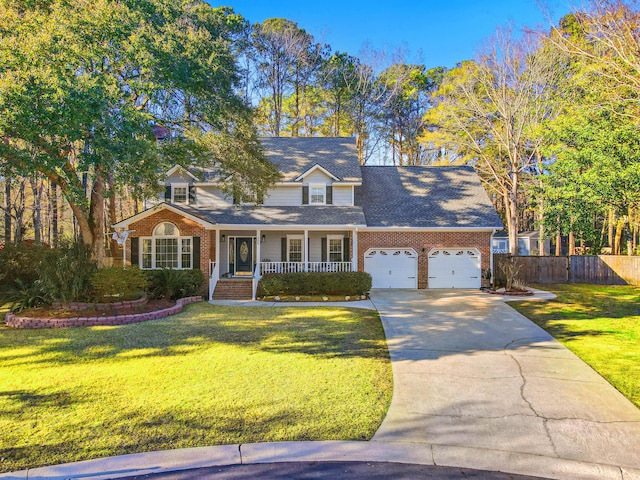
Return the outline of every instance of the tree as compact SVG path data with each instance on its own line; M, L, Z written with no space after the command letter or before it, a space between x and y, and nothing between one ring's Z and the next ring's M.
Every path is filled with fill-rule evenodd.
M293 110L292 131L295 137L298 131L300 122L300 115L298 105L312 75L319 67L324 51L324 46L314 43L313 36L302 29L294 22L281 18L266 19L262 24L254 24L252 36L252 46L249 54L256 66L259 87L268 92L268 101L260 105L269 107L262 112L267 121L268 129L273 136L280 136L283 126L283 102L286 95L293 92L296 106Z
M419 138L424 133L425 125L424 116L430 106L431 95L441 83L445 70L441 67L428 70L422 65L414 65L401 63L392 65L381 73L378 78L378 82L382 84L386 92L385 105L382 116L385 134L392 149L393 162L402 165L421 165L425 163L429 146L420 143Z
M233 91L238 79L236 62L230 47L234 38L246 25L243 19L227 8L213 8L201 1L186 3L176 0L144 0L133 3L99 0L90 4L76 0L65 2L0 0L0 58L0 136L8 140L0 146L0 162L26 177L42 174L57 186L75 215L82 241L92 247L93 256L98 260L104 255L105 235L105 201L118 186L129 185L139 197L158 189L157 175L172 163L217 165L222 172L233 173L235 168L246 163L265 164L256 149L241 149L249 155L240 162L227 162L224 157L213 157L207 137L215 134L239 139L248 138L246 131L251 122L249 109ZM172 133L170 141L156 142L151 127L162 124ZM89 195L85 194L83 176L90 182ZM240 182L231 179L229 188L241 188Z
M479 55L476 61L467 61L447 73L434 98L436 106L427 112L425 119L430 128L421 138L424 143L445 149L457 158L472 163L488 187L503 198L509 235L510 253L517 256L517 236L519 228L518 205L522 175L531 171L539 157L539 150L544 138L540 129L542 122L555 115L554 86L563 69L559 57L550 54L529 34L516 41L509 30L496 35L485 52Z
M357 80L357 59L345 53L336 53L323 63L320 78L320 84L324 93L326 106L328 111L325 119L324 134L328 136L346 136L352 133L350 107Z
M574 168L574 180L562 185L564 195L575 196L578 191L599 205L597 211L601 227L599 237L592 240L596 246L602 245L605 227L609 224L609 243L614 254L622 252L623 234L628 224L633 249L637 241L640 194L637 187L640 181L640 145L637 140L637 130L640 123L640 40L637 34L640 24L639 3L608 0L593 0L587 9L564 17L547 38L559 54L569 55L571 62L571 74L566 77L564 90L562 115L548 126L553 134L549 150L557 156L557 162L546 190L547 195L558 189L559 176L569 169Z

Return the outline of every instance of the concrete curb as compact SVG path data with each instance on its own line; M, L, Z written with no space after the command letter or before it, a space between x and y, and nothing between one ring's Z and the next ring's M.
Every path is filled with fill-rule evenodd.
M218 466L290 462L356 461L367 462L386 462L471 468L475 469L541 477L560 480L640 480L640 470L602 464L594 464L566 459L503 451L431 444L345 441L320 441L316 442L280 442L193 448L133 454L38 468L25 471L0 474L1 480L52 480L83 479L102 480Z

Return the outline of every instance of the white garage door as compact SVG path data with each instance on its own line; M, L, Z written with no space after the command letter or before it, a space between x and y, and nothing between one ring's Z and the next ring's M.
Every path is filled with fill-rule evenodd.
M389 249L391 248L373 248L365 251L364 264L364 268L372 277L372 288L417 288L417 273L418 255L413 249L401 248Z
M481 288L481 257L479 251L474 248L460 248L458 249L434 249L429 253L428 264L428 271L429 275L428 284L429 288Z

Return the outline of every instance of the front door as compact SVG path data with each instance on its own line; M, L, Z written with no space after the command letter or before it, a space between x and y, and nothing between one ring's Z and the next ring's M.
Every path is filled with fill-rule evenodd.
M249 237L237 237L235 240L235 275L253 275L253 238Z

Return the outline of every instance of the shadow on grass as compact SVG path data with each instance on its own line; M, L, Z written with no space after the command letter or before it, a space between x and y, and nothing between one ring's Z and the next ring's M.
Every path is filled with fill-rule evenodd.
M247 416L243 408L227 408L197 416L191 416L191 412L165 411L152 415L143 410L129 412L126 416L116 416L103 422L99 428L86 428L59 441L37 442L32 444L0 448L0 472L78 461L102 457L173 449L270 441L291 441L320 440L332 436L331 431L320 430L315 426L316 418L311 414L301 417L299 412L282 403L270 414L265 413L264 408L272 408L272 405L254 406L254 410L260 411L260 415ZM337 425L333 437L340 438L340 429Z
M0 361L10 365L39 364L60 364L123 358L123 360L140 357L186 355L192 350L219 344L231 344L276 353L297 353L330 358L341 357L380 358L388 357L383 331L379 318L375 312L326 307L318 308L246 308L213 306L204 303L189 306L180 314L164 319L114 327L88 327L32 330L4 329L0 342Z
M17 414L22 414L30 408L51 407L62 408L74 405L82 401L68 392L62 391L46 394L25 390L18 390L14 391L0 391L0 398L3 397L13 405ZM10 412L0 411L0 416Z

